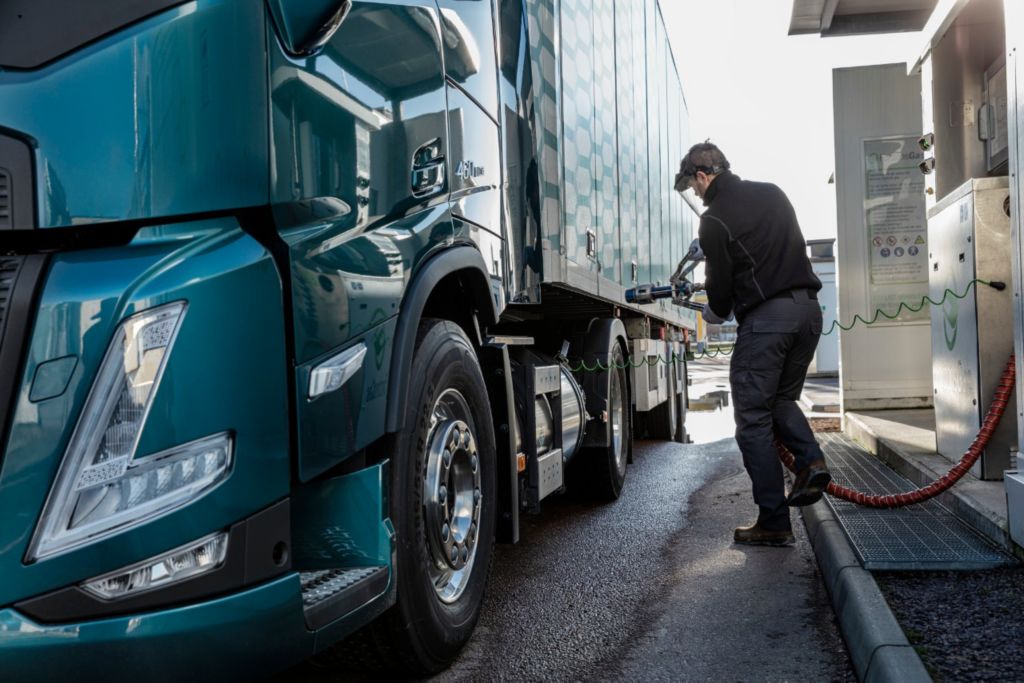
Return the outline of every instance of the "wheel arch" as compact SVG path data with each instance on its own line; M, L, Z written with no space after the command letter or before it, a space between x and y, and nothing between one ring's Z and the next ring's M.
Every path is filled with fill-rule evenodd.
M385 429L387 433L397 432L404 427L408 404L409 385L418 327L424 316L445 318L462 326L472 341L478 343L472 317L475 313L480 324L492 325L497 322L499 313L482 255L473 247L465 245L449 248L431 257L420 267L407 286L401 305L393 344ZM452 292L468 293L472 309L467 308L459 299L451 299Z

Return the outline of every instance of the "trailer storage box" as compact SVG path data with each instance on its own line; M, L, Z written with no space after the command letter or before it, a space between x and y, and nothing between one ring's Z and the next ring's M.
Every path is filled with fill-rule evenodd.
M614 3L610 0L527 0L534 100L532 124L538 174L539 216L521 223L527 234L516 236L527 251L537 242L529 236L539 233L542 255L539 273L521 280L520 302L537 302L545 289L575 290L626 307L623 290L644 282L666 283L694 236L697 216L673 188L674 175L689 145L687 106L657 0ZM696 322L693 313L664 302L636 309L692 329Z

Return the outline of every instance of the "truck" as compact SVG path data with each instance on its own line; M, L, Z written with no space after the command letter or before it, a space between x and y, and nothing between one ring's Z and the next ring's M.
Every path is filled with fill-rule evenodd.
M478 620L495 543L516 543L523 515L540 513L544 499L570 489L613 502L622 491L634 437L685 439L685 353L695 314L663 302L643 307L625 301L637 284L666 282L693 235L694 213L671 189L674 170L688 145L687 106L657 0L112 0L103 4L58 0L4 0L0 8L0 514L0 663L6 678L235 679L265 676L313 657L339 665L364 656L413 674L437 673L458 655Z

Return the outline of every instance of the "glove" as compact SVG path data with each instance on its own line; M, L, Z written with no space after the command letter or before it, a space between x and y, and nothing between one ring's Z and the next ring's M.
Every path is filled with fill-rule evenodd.
M709 303L705 303L702 313L703 319L709 324L719 325L724 323L727 318L723 318L717 315L711 308ZM732 317L731 312L729 316L730 319Z
M704 259L704 254L700 245L699 238L694 238L690 245L686 256L689 261L698 261Z

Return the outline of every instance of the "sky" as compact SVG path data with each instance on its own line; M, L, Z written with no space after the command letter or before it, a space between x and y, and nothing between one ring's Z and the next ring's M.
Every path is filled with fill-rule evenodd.
M822 38L817 35L787 36L793 0L660 0L688 106L692 143L709 138L723 150L738 176L777 184L790 196L806 239L836 236L835 186L827 183L834 167L832 68L906 62L920 53L926 44L923 32L840 38Z

